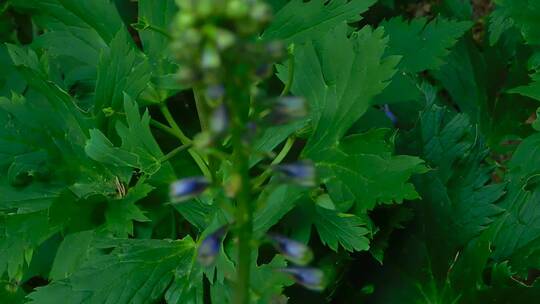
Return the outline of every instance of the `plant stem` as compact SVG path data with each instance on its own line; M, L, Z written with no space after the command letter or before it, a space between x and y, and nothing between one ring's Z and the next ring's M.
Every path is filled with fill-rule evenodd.
M192 140L186 136L175 121L166 104L160 105L160 109L165 118L169 124L172 131L176 137L180 139L181 143L184 145L192 145ZM212 175L209 170L207 165L202 157L191 147L188 152L196 163L205 177L212 180Z
M250 100L249 88L246 71L241 67L237 67L236 73L239 77L229 84L227 89L228 103L232 113L231 134L231 141L233 149L232 161L234 170L233 174L238 179L239 185L237 193L235 194L236 202L236 231L238 238L238 251L236 287L234 298L234 303L239 304L249 304L249 299L252 241L253 218L252 220L251 188L249 176L249 163L250 149L243 139L245 132L247 123Z
M281 163L293 146L295 141L295 138L291 136L292 137L289 137L281 150L271 163L271 166L274 165ZM271 174L272 172L272 168L268 168L254 180L254 189L258 189L266 180Z
M154 25L149 24L142 30L150 30L158 33L162 35L170 40L174 39L173 38L172 35L167 32L166 30Z
M248 163L249 155L243 152L241 148L236 148L233 157L233 164L240 178L240 188L237 197L237 212L236 219L238 226L238 256L237 277L236 304L245 304L249 303L249 287L250 277L251 255L252 214L250 187L248 172ZM238 147L238 141L233 139L233 145Z
M160 104L160 109L165 118L169 124L171 129L176 133L183 144L187 144L191 143L191 139L186 136L180 128L174 119L166 104L162 104L161 106Z
M204 132L208 130L210 126L209 124L210 110L205 97L204 93L200 87L194 87L193 92L195 101L201 129ZM215 158L209 154L206 159L210 173L212 174L212 180L216 180L217 178L216 174L215 174L218 170Z
M165 155L159 160L161 164L162 163L165 162L169 160L175 156L179 153L191 147L191 144L187 144L187 145L178 146L178 147L172 150L172 151Z
M196 107L199 119L202 132L208 130L209 124L208 125L209 110L205 100L204 95L200 88L193 88L193 92L196 105Z
M162 123L156 120L152 119L151 118L150 123L151 125L156 128L161 130L166 133L178 138L179 138L180 135L173 130L173 129Z
M280 95L280 96L284 96L288 94L289 94L291 88L294 80L295 63L294 52L294 44L288 48L288 78L284 88L283 89Z

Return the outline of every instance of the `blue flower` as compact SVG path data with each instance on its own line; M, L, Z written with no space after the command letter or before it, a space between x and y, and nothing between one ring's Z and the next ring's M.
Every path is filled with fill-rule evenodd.
M310 290L320 291L324 290L326 285L324 272L318 268L302 267L290 267L279 269L279 271L288 274L299 284Z
M388 104L386 104L383 106L383 110L386 116L391 120L394 125L396 125L398 121L397 117L390 109Z
M207 87L205 91L206 97L212 100L217 100L223 98L225 94L225 87L221 84L215 84Z
M306 117L308 113L306 102L304 98L292 96L287 96L285 97L281 97L277 99L271 110L269 118L271 123L276 124L284 124L296 119L300 119Z
M276 249L277 250L284 255L285 259L286 258L295 264L302 265L307 265L313 258L313 253L309 247L299 242L277 235L268 235L273 244Z
M202 193L210 184L206 178L202 177L192 177L188 178L182 179L171 184L170 189L170 193L171 201L176 203L188 200Z
M198 262L205 267L213 264L216 258L219 254L220 249L222 240L227 230L227 226L223 226L211 234L206 237L201 243L198 248L197 257Z
M316 176L314 164L311 161L305 160L294 163L276 165L274 169L282 174L288 179L300 185L308 187L312 187L316 185Z

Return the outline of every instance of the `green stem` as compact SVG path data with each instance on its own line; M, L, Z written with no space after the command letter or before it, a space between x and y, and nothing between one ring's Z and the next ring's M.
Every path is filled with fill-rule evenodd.
M291 136L292 137L289 137L281 150L271 163L271 166L274 165L281 163L293 146L295 141L295 138ZM256 178L254 182L254 189L257 189L271 176L272 172L272 168L271 167L267 169L264 172Z
M204 132L208 130L210 126L209 125L210 110L206 100L204 96L204 93L200 87L195 87L197 88L193 88L193 92L197 111L199 119L201 130ZM206 159L210 172L212 175L212 180L217 180L216 172L218 171L216 167L217 165L215 158L210 155L208 155Z
M294 80L295 65L294 50L294 44L288 48L288 78L284 88L283 89L280 95L280 96L284 96L288 94L289 94L291 88Z
M145 30L150 30L158 33L162 35L171 40L173 39L172 35L167 32L166 30L159 27L151 24L147 24L147 26L142 29Z
M161 130L166 133L178 138L179 138L180 135L173 130L173 129L162 123L156 120L152 119L150 121L150 125L151 125L156 128Z
M193 88L193 92L199 119L202 132L208 130L209 125L208 120L209 114L209 110L204 97L204 93L203 92L202 93L200 88Z
M233 174L238 178L239 186L238 191L235 196L236 200L236 231L238 238L238 257L236 287L234 298L234 304L249 304L250 278L252 243L253 217L253 212L251 199L251 188L249 176L249 146L244 142L243 138L246 128L250 98L248 82L245 77L239 77L235 82L231 84L227 91L230 94L228 102L232 114L231 133L231 141L233 149L232 160ZM248 74L241 69L236 71L238 76L245 76Z
M174 149L170 152L159 159L160 164L169 160L175 156L179 153L191 147L191 144L187 144L189 145L183 145L178 147Z
M176 137L180 139L181 143L184 145L192 145L192 140L185 135L176 122L173 117L166 104L163 104L159 107L162 113L169 124L171 129ZM207 165L201 156L191 147L188 152L198 166L205 177L211 180L212 176Z
M187 144L191 143L192 140L186 136L180 128L179 126L174 119L166 104L162 104L161 106L160 104L160 109L166 120L169 124L171 129L178 135L178 137L184 145Z

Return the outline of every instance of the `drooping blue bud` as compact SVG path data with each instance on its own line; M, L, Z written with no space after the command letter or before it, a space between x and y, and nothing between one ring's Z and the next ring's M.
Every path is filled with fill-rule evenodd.
M221 84L215 84L207 87L205 91L206 97L212 100L217 100L223 98L225 94L225 89L223 85Z
M281 41L275 40L277 41L272 41L266 44L265 49L265 54L270 57L273 61L279 61L284 58L287 52L286 53L286 48L285 44Z
M218 135L220 135L226 132L229 126L229 116L227 108L225 104L221 104L214 110L211 116L210 121L210 130L213 134Z
M191 177L176 181L170 185L170 195L171 201L176 203L185 201L194 197L200 194L207 189L210 184L206 178L202 177Z
M274 124L282 124L287 123L293 120L304 118L308 115L308 111L306 102L304 98L292 96L287 96L278 98L272 108L270 115L270 121Z
M206 267L214 263L215 259L219 254L220 249L222 240L227 230L227 226L223 226L211 234L206 237L201 243L198 248L197 255L197 259L200 264Z
M293 263L299 265L307 265L313 258L313 253L309 247L299 242L278 235L270 234L268 236L275 248L287 259Z
M383 110L386 116L391 120L394 125L396 125L398 121L397 117L390 109L388 104L386 104L383 106Z
M307 160L303 160L295 163L293 163L276 165L274 168L288 179L300 185L307 187L312 187L316 185L316 174L314 165L311 161Z
M310 290L320 291L324 290L326 285L324 272L318 268L304 267L290 267L279 269L279 271L288 274L299 284Z

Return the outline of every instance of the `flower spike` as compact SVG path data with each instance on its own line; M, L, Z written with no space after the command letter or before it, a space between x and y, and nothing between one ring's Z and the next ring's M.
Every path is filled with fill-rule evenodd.
M206 190L210 184L206 178L202 177L192 177L188 178L182 179L171 184L170 189L170 193L171 201L176 203L185 201L190 199L200 194Z
M219 254L220 249L222 240L227 230L227 225L220 228L211 234L206 237L201 243L198 248L197 255L197 259L200 264L206 267L214 263L215 260Z
M268 236L275 248L287 259L293 263L299 265L307 265L313 258L313 253L309 247L297 241L283 237L278 235L270 234Z
M323 291L326 285L324 272L318 268L304 267L289 267L279 269L280 272L288 274L299 284L303 286L308 289L316 291Z

